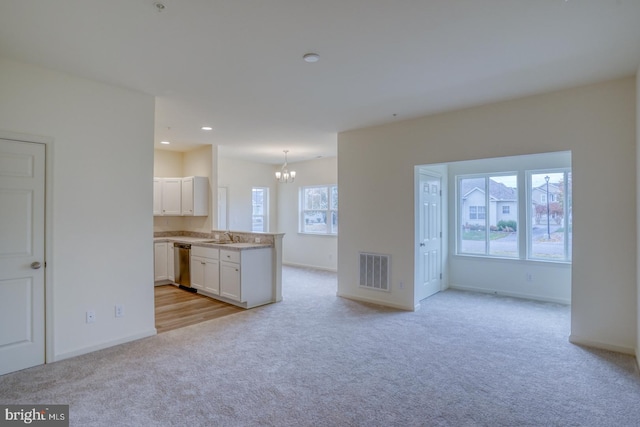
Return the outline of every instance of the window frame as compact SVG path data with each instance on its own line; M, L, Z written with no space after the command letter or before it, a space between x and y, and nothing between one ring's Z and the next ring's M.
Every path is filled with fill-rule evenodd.
M564 228L563 237L563 245L564 257L561 259L551 259L533 256L533 240L530 220L534 215L532 203L533 197L532 195L535 188L540 188L532 186L532 175L563 173L563 192L569 200L567 202L568 211L572 212L572 194L569 188L569 182L568 175L572 173L572 167L566 167L562 168L549 168L529 170L525 170L525 179L527 191L526 198L527 215L526 232L527 251L526 249L525 259L530 261L569 264L572 262L572 247L570 237L573 234L568 232L569 227L572 227L572 220L570 226L567 222L567 218L572 214L570 213L563 215L562 226ZM549 194L549 203L556 203L554 195ZM540 203L546 203L546 194L540 196Z
M497 258L502 260L529 261L562 264L572 264L572 198L572 167L558 167L511 171L495 171L471 174L459 174L454 176L456 183L455 188L455 255L465 257ZM537 187L533 187L531 180L533 174L564 173L562 191L567 196L564 209L568 211L562 218L564 258L545 258L533 256L533 245L532 233L533 213L532 194ZM515 176L517 183L517 197L516 204L517 232L516 256L492 255L490 245L490 228L491 215L489 181L492 177ZM462 252L462 232L465 220L462 205L461 181L465 179L476 179L484 178L486 187L485 192L486 218L476 218L476 220L484 219L485 237L485 252ZM557 203L558 197L549 197L549 203ZM546 203L544 196L539 203Z
M299 190L299 203L298 226L298 233L302 234L326 236L338 236L338 207L339 206L334 206L333 197L333 191L335 188L336 194L336 205L337 205L338 193L338 188L337 184L330 184L326 185L321 185L301 186ZM327 209L305 209L306 192L312 189L325 189L327 196ZM323 212L326 226L326 231L310 231L306 228L309 224L305 224L305 214L310 212Z
M490 239L491 227L491 205L490 182L491 178L506 177L515 177L518 186L517 191L516 207L520 207L519 175L517 171L498 171L494 172L471 174L461 174L455 176L456 185L455 190L456 228L456 237L455 254L461 256L481 257L513 260L520 259L520 239L517 237L515 246L516 256L501 255L491 254L491 243ZM461 204L462 191L461 190L461 181L468 179L480 179L481 177L485 182L484 198L485 206L480 206L476 205L477 220L484 220L484 253L474 252L462 252L462 246L463 234L462 229L464 224L463 211ZM471 217L471 210L469 210L469 219L475 219ZM480 207L485 211L480 213ZM519 237L519 231L515 236ZM496 215L498 214L496 205ZM519 212L517 215L519 219Z
M253 232L269 232L269 187L256 187L252 187L251 199L252 203L251 230ZM256 191L262 191L263 193L262 214L255 214L255 205L256 207L254 196ZM261 219L262 223L262 230L256 230L254 227L254 223L256 223L256 219Z

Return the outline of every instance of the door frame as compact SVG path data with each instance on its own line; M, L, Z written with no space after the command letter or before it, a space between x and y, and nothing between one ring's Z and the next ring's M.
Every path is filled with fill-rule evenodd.
M420 301L418 298L417 288L420 282L420 264L422 260L420 253L420 214L421 210L420 197L420 181L421 175L429 175L440 179L442 195L440 203L440 221L442 232L442 236L440 246L441 255L440 259L442 276L440 290L441 291L448 288L448 276L446 268L448 255L448 222L447 217L448 207L448 176L446 172L446 165L423 165L414 167L414 293L413 297L414 301L414 310L420 309Z
M44 302L45 316L45 363L50 363L54 361L54 317L53 294L54 290L52 277L54 265L52 261L53 245L53 233L52 210L51 208L53 200L53 155L54 139L50 137L19 133L7 131L0 129L0 139L11 140L21 142L41 144L45 145L45 197L44 216L45 220L44 239L44 260L45 264L44 281L45 298Z

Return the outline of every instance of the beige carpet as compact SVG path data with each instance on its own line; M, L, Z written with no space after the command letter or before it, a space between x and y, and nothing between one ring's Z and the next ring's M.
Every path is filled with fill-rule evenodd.
M79 357L0 377L0 403L69 403L72 426L636 426L640 424L640 382L633 357L578 347L569 343L569 307L458 291L441 292L425 301L420 312L405 312L336 298L336 274L295 268L284 268L284 301Z

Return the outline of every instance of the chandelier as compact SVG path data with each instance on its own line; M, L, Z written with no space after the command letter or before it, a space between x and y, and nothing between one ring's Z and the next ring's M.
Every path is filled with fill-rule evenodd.
M290 150L282 150L285 154L285 160L282 166L280 171L275 172L276 180L282 183L290 183L294 182L296 175L296 171L289 171L287 167L287 154Z

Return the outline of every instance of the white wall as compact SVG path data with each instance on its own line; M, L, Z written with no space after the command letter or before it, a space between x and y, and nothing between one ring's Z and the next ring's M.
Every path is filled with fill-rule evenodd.
M640 223L640 144L640 68L639 66L636 76L636 160L637 167L636 172L636 185L637 207L636 225ZM640 308L640 269L640 249L636 260L638 286L636 292L637 307ZM637 362L640 362L640 313L637 312L637 325L636 352L636 358ZM638 228L638 235L637 248L640 248L640 227Z
M278 184L278 232L285 233L283 241L283 264L317 268L334 271L337 269L337 236L321 236L298 233L299 197L300 187L318 185L337 185L337 158L331 157L289 164L289 168L296 171L297 175L294 183L284 184ZM343 199L340 186L338 190L339 204L339 236L341 233L341 206ZM272 175L276 170L280 167L272 169Z
M450 287L462 289L494 293L564 303L571 303L571 264L538 262L540 261L491 259L457 255L453 253L450 256L449 273ZM448 194L449 216L449 247L455 253L456 243L456 179L457 175L487 173L501 171L518 173L520 180L518 184L519 200L526 200L526 170L564 168L571 167L571 155L567 152L533 155L515 156L449 163L449 190ZM520 248L526 248L526 210L518 209L518 233L518 244ZM526 281L527 274L531 275L532 281ZM518 206L527 206L522 203Z
M252 223L252 187L269 187L269 232L276 232L277 222L277 186L274 175L275 169L272 165L220 157L218 161L218 187L227 187L228 228L233 231L251 231Z
M46 273L47 311L47 360L52 361L154 334L153 257L152 192L154 112L154 100L151 96L0 58L0 130L46 136L54 141L47 145L47 269ZM92 324L85 323L85 313L89 308L96 310L97 322ZM116 303L125 305L125 317L116 319L113 310Z
M342 133L338 135L338 171L340 194L340 228L338 271L338 294L413 310L414 238L414 165L559 151L572 151L574 224L572 279L572 341L633 353L636 346L637 312L636 287L636 191L619 191L623 185L636 182L636 79L631 77L607 82L370 128ZM392 289L390 294L358 288L357 253L361 250L392 254ZM397 285L401 280L410 285L400 290ZM599 196L594 204L593 193Z

